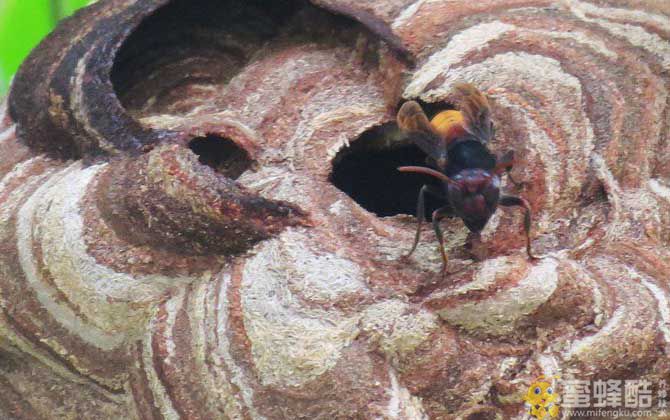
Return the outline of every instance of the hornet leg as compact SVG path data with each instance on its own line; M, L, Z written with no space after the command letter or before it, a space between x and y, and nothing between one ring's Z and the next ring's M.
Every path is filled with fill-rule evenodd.
M418 222L417 228L413 245L409 253L405 255L405 259L411 256L415 250L419 242L421 233L421 229L422 225L425 220L425 196L426 192L430 193L436 196L441 197L443 196L437 187L428 185L424 185L421 189L419 193L417 205L417 213L416 215Z
M439 247L441 254L443 262L442 275L446 275L447 271L448 257L444 248L444 242L443 233L441 229L439 224L441 219L448 215L448 212L451 208L447 206L435 210L432 214L432 220L433 228L437 237L439 243Z
M470 256L477 261L482 261L486 259L487 253L485 248L482 243L481 232L469 232L467 237L466 242L465 248L469 251Z
M526 238L526 247L527 253L530 259L538 259L532 254L531 249L530 231L531 223L531 209L529 203L523 198L512 196L502 196L499 201L500 206L510 207L514 206L523 207L525 211L524 220L524 226Z

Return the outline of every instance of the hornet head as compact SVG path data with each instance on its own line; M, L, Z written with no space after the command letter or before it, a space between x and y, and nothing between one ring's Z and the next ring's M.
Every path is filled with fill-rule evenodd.
M435 177L444 182L449 202L456 215L461 218L469 229L474 232L480 232L497 209L498 201L500 197L500 177L497 172L476 168L463 170L454 176L450 177L436 170L425 167L408 166L397 168L403 172L413 172L425 174Z

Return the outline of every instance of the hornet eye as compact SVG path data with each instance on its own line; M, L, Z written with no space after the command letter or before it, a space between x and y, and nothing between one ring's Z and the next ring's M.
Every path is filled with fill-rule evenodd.
M541 393L541 389L540 387L536 387L534 390L534 392L537 396L538 395Z
M551 395L552 393L553 395L553 389L550 387L549 387L546 392Z

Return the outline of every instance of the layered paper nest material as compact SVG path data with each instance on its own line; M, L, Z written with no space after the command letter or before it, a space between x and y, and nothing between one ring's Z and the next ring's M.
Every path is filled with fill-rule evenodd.
M63 22L28 58L17 75L0 120L0 417L13 419L66 418L111 419L394 419L507 418L523 414L522 397L531 381L541 374L584 379L669 379L670 305L670 153L669 128L670 8L665 1L416 0L212 1L100 1ZM460 251L467 232L458 219L444 224L453 273L443 280L434 237L427 233L413 259L401 260L414 235L413 217L376 217L330 182L334 158L367 131L390 122L403 99L448 104L451 87L459 81L471 82L490 96L497 128L493 151L515 150L519 161L513 173L526 184L520 192L534 208L533 247L547 258L529 262L524 253L520 214L500 210L483 234L489 258L475 263ZM193 138L227 143L215 164L194 153Z

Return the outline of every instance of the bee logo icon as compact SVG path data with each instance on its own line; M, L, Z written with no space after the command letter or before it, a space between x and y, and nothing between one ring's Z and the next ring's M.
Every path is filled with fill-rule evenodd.
M549 418L554 418L558 416L559 412L559 407L556 402L558 395L550 382L543 376L539 376L530 386L524 398L526 408L531 416L539 420L543 420Z

